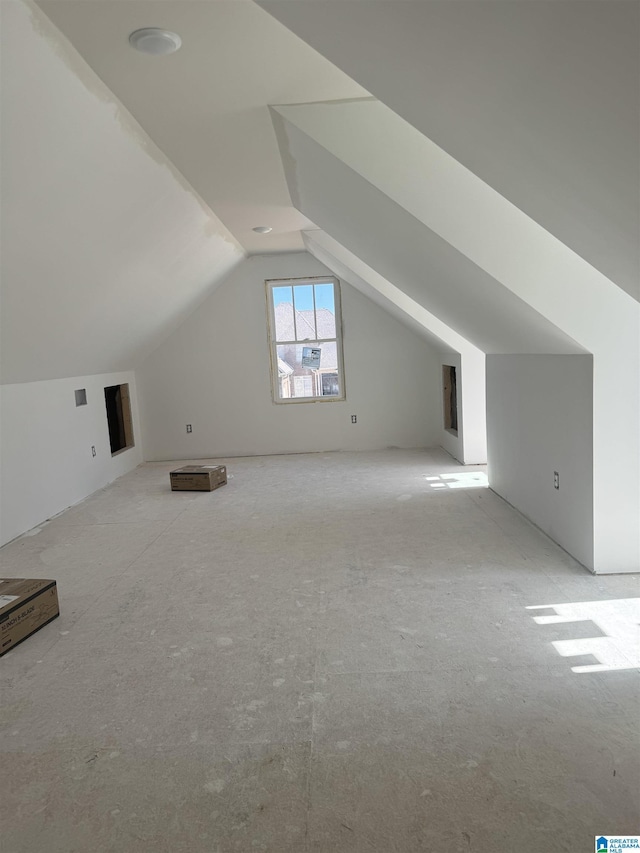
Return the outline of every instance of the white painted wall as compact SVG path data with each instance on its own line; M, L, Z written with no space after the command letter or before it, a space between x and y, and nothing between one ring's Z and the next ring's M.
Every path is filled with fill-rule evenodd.
M310 218L391 281L487 353L554 354L589 353L593 355L593 563L596 573L637 572L640 565L640 488L640 305L636 300L488 186L450 164L452 195L428 175L438 173L430 159L433 149L417 140L406 147L393 145L357 166L350 138L358 120L346 130L341 122L341 137L350 141L340 149L349 152L350 166L293 124L274 113L274 122L280 141L294 201ZM423 194L407 192L398 172L387 168L389 157L409 168L407 173L427 176ZM283 111L310 116L316 107L287 108ZM344 109L344 115L367 112L358 104ZM460 217L454 217L446 205L455 198ZM432 207L430 187L443 203ZM363 146L373 136L363 132L359 139ZM314 132L325 137L315 116ZM385 122L393 126L395 119L387 110ZM358 180L358 170L367 171L367 180ZM434 220L446 237L437 237ZM415 132L405 126L399 137Z
M138 465L143 459L136 393L135 378L132 372L115 373L0 386L0 474L1 486L0 545L5 543L74 504ZM105 386L129 383L132 411L135 446L111 457L104 394ZM74 390L84 388L87 392L87 406L76 407ZM96 447L96 458L91 453L91 445Z
M38 8L15 0L0 2L2 18L2 308L1 355L3 384L126 370L155 347L244 256L243 249L92 70Z
M440 352L444 350L448 355L441 359L441 363L457 366L459 428L457 437L443 428L442 395L440 401L440 444L459 461L466 464L486 464L485 360L484 353L444 323L327 234L319 229L304 234L305 244L312 255L325 264L340 278L347 281L405 325L423 337Z
M341 285L347 401L277 406L272 402L267 341L265 279L330 274L326 267L305 252L278 256L255 256L246 260L196 312L136 370L146 460L196 458L331 450L376 449L392 446L421 447L437 444L438 432L439 361L436 352L426 342L347 284ZM193 424L193 434L186 434L185 424ZM358 415L357 425L351 424L350 414Z
M487 407L488 469L491 488L513 505L588 568L594 569L593 536L593 420L592 416L593 358L588 355L519 355L488 355L487 360ZM560 473L560 489L556 491L553 485L554 470Z
M463 435L463 463L468 464L483 464L487 462L486 382L485 356L479 358L473 353L463 352L461 359L460 379L461 391L461 404Z

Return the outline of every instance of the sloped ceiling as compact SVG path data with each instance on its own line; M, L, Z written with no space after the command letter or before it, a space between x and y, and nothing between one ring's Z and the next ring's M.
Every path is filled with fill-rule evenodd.
M1 353L3 384L101 373L131 368L153 348L246 256L241 246L37 8L7 0L2 5L2 308Z
M432 0L423 3L398 0L307 1L259 0L259 4L407 121L630 294L638 298L640 283L640 73L639 29L640 3L621 0L595 2L520 0Z
M456 352L474 356L483 356L482 352L387 280L326 233L319 229L303 233L306 248L316 259L323 263L341 279L347 282L391 314L402 323L425 339L439 351Z
M591 352L602 349L602 318L607 315L621 333L620 323L639 312L640 304L609 279L379 101L367 99L357 101L273 107L271 111L315 141L406 212L485 273ZM438 304L451 295L462 298L465 288L473 291L465 296L472 305L475 298L487 299L482 282L470 267L467 273L459 266L457 287L442 289L448 278L444 270L429 278L427 297ZM292 184L299 183L300 166L289 168ZM438 253L432 251L433 272L438 272ZM292 153L283 141L284 161L289 162ZM433 235L425 233L425 240L433 244ZM390 248L399 240L390 238Z
M274 110L274 121L278 134L294 203L324 231L412 299L485 353L572 353L585 351L574 340L412 215L309 136Z
M300 230L309 226L309 221L291 205L267 104L361 97L369 93L249 0L60 0L39 0L39 5L217 215L250 254L303 250ZM147 56L132 50L127 40L131 32L144 26L160 26L179 33L183 47L173 55L162 57ZM263 225L273 227L268 235L255 234L251 228Z

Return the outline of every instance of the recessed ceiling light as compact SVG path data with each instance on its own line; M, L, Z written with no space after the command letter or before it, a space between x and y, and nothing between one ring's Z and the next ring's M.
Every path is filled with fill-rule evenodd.
M159 28L140 28L129 35L129 43L136 49L144 53L155 55L166 55L174 52L178 50L182 44L180 36L175 33Z
M251 229L255 232L259 234L264 234L268 233L272 231L272 227L268 226L258 226Z

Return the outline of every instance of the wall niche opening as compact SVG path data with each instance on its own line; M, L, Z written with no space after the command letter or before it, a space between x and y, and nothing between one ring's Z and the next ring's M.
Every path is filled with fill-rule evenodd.
M104 390L110 443L112 456L134 446L130 400L128 384L108 386Z
M458 431L457 390L456 366L443 365L443 403L444 425L445 429L453 434L457 435Z

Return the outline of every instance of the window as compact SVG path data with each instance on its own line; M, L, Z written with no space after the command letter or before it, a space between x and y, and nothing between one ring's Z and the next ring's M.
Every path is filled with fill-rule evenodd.
M266 282L267 294L273 399L277 403L345 400L344 374L342 351L339 285L336 279L324 277L311 279L271 280Z
M131 410L128 384L108 386L104 388L109 435L111 451L113 455L134 446Z

